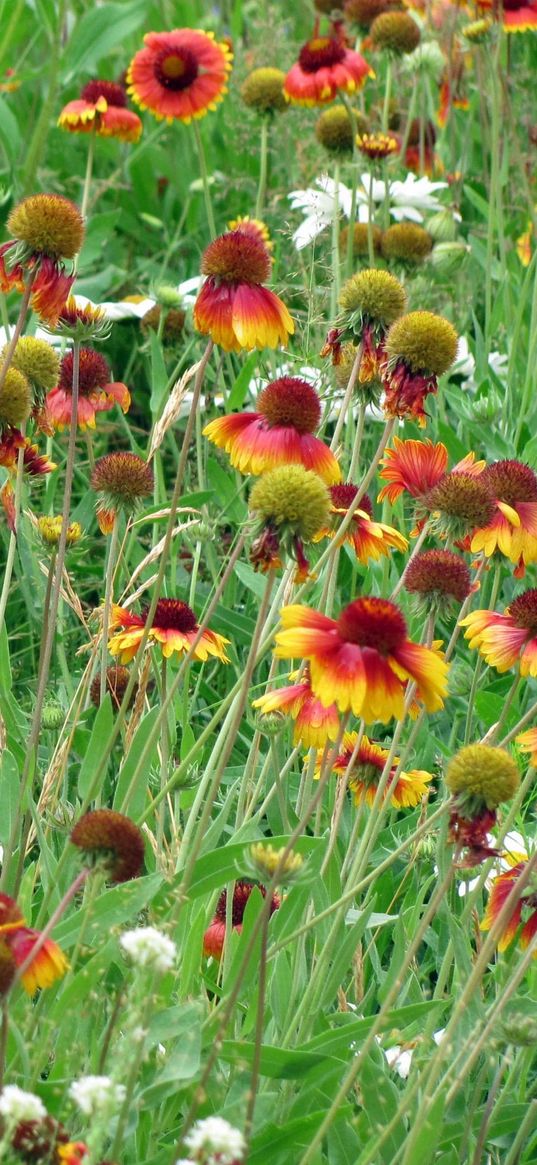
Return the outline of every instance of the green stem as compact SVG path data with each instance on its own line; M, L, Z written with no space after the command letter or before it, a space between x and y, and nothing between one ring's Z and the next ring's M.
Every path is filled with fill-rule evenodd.
M389 110L391 97L392 87L393 67L391 58L388 54L387 61L385 85L381 127L383 133L387 133L389 122Z
M115 513L108 551L108 557L106 571L105 592L102 627L100 683L100 703L104 701L107 688L108 638L113 589L113 583L116 563L119 525L117 515Z
M213 240L216 236L216 228L212 203L209 180L205 152L202 138L198 121L194 119L193 123L201 176L203 188L207 221L211 238Z
M332 224L332 276L330 310L330 316L332 320L335 318L339 299L340 283L339 240L340 209L339 202L340 170L340 163L336 157L334 168L334 190Z
M267 186L268 168L268 143L269 123L268 116L264 115L261 121L260 154L259 176L255 212L255 218L262 219L264 210Z

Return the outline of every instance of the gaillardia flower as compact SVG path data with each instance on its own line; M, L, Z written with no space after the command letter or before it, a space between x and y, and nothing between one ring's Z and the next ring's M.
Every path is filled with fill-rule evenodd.
M368 255L369 251L369 229L367 223L355 223L353 230L353 242L352 251L354 257L363 257ZM381 248L382 230L373 223L371 232L372 236L373 252L379 255ZM340 244L342 252L345 253L347 245L348 235L348 227L344 227L340 233Z
M333 101L339 91L351 94L362 88L367 78L374 75L372 69L360 54L348 48L342 34L323 36L316 35L302 46L298 60L285 77L284 92L288 100L295 104L307 106L320 106Z
M32 336L25 336L18 339L11 361L11 367L17 370L25 376L33 390L34 398L34 413L39 410L42 405L45 394L57 384L59 375L60 363L58 355L50 343ZM0 353L0 365L5 357L7 350L7 346Z
M285 79L285 74L281 69L270 67L260 67L248 74L241 87L241 97L245 105L261 115L270 115L284 111L287 107L287 102L283 90Z
M365 494L353 514L350 524L343 535L343 541L352 545L359 561L364 564L371 560L378 560L383 556L388 556L393 548L404 552L408 545L407 539L392 527L374 520L371 502ZM315 542L321 537L337 537L338 528L353 502L358 492L358 487L351 482L330 486L331 512L331 523L315 538Z
M353 794L356 806L365 801L370 807L374 802L378 786L390 751L364 735L351 766L348 787ZM428 785L432 778L431 774L422 770L401 771L392 785L400 758L394 757L392 761L389 780L384 795L390 790L390 805L397 809L415 807L428 792ZM343 736L341 750L331 765L333 771L341 778L345 775L354 753L358 739L358 732L346 732ZM318 752L316 771L320 772L324 753Z
M205 955L220 959L224 947L226 926L227 900L227 891L223 890L219 897L216 907L214 919L205 932L203 943L203 951ZM240 880L235 883L233 892L232 913L232 929L238 933L242 932L242 926L245 910L252 891L256 888L265 899L267 891L264 886ZM272 894L270 909L271 916L280 905L280 897L276 894Z
M18 451L23 447L23 471L32 477L40 476L49 473L57 467L44 454L40 454L37 445L32 443L31 438L23 436L17 429L8 427L0 437L0 464L12 472L16 474L18 461Z
M433 245L432 237L424 228L416 223L393 223L382 234L381 247L382 255L388 262L393 261L411 265L416 265L422 262L431 252Z
M529 754L531 765L537 767L537 728L532 728L518 734L515 738L515 742L519 747L521 752Z
M456 331L446 319L428 311L416 311L397 319L392 325L385 340L385 364L383 370L383 381L385 389L384 409L388 417L415 418L422 427L426 421L424 402L426 396L437 391L438 377L447 371L456 358L458 339Z
M294 721L293 745L301 744L306 748L323 748L327 741L334 742L337 738L339 727L339 717L335 703L326 707L312 693L309 669L306 664L300 672L291 673L290 679L296 681L287 687L270 691L253 701L253 707L260 709L261 713L266 714L277 712L290 716Z
M76 422L81 429L96 427L96 412L111 410L119 402L123 412L127 412L131 401L129 390L123 382L111 382L109 364L103 355L90 348L81 348L79 354L79 394ZM70 425L72 417L72 392L74 357L72 352L68 352L62 359L59 380L55 388L46 395L46 410L55 428L60 430Z
M137 825L127 817L120 813L109 809L98 809L85 813L75 825L70 836L70 841L84 853L86 860L91 859L102 861L107 871L108 879L114 883L121 883L138 876L143 866L145 849L143 836Z
M249 508L255 519L254 532L255 536L250 553L250 560L255 569L265 571L282 566L282 553L297 562L296 581L301 581L309 576L309 563L305 556L304 545L314 540L328 520L329 510L329 494L327 486L317 474L299 464L278 467L265 473L253 486L249 500Z
M370 36L374 48L385 51L397 56L413 52L421 41L421 33L418 25L411 15L403 11L381 13L375 18L370 29Z
M177 599L164 598L158 601L149 633L149 643L155 642L160 645L164 658L170 658L174 653L185 654L189 652L199 630L195 614L187 604ZM114 605L112 609L111 629L121 628L108 642L108 649L113 656L118 656L121 664L129 663L136 653L144 634L149 608L145 609L141 615L136 615L118 605ZM205 629L193 652L193 658L204 662L210 657L216 657L223 662L229 662L225 652L225 647L229 641L220 635Z
M320 143L331 155L341 155L352 154L353 148L353 126L347 109L342 105L337 104L321 112L315 126L315 136ZM362 115L358 113L357 118L364 122L363 130L367 124Z
M50 516L45 515L38 518L36 525L37 532L44 546L49 548L58 546L60 541L63 523L62 515ZM82 536L82 528L78 522L73 522L68 525L66 533L66 545L69 547L76 544Z
M478 7L491 11L496 19L501 19L504 31L509 34L535 30L537 26L537 0L502 0L501 4L498 0L479 0Z
M294 332L294 324L284 304L275 293L263 286L270 276L271 260L268 249L261 238L239 227L218 237L205 249L201 265L202 273L207 276L194 306L194 325L200 333L210 335L211 339L227 351L268 347L274 348L287 342L288 336Z
M110 693L113 709L119 710L128 685L130 677L129 669L121 665L112 665L106 669L106 692ZM100 674L96 674L90 686L90 697L94 706L99 707L101 702L101 691ZM137 682L133 689L130 700L130 707L134 704L138 690Z
M488 610L476 610L462 620L460 625L467 628L465 635L472 648L477 648L486 662L500 672L505 672L519 663L521 676L537 677L537 588L532 588L522 593L510 603L503 614Z
M520 946L525 950L537 932L537 878L534 871L517 902L498 942L498 950L502 952L509 946L514 939L520 926L522 926L519 937ZM528 862L522 861L494 878L481 928L485 931L489 930L500 913L515 884L527 867Z
M426 615L432 612L445 613L455 605L460 606L471 592L472 586L469 568L462 557L448 550L434 549L419 554L410 561L404 575L404 585L406 590L416 597L419 612Z
M381 490L378 496L379 503L386 499L393 505L405 490L416 499L424 499L429 492L446 475L448 464L448 454L446 446L442 443L433 444L429 439L422 441L411 439L406 441L394 436L393 447L386 450L381 463L380 478L388 483ZM475 462L475 453L471 452L454 467L452 473L460 472L476 476L481 473L485 465L484 461Z
M103 137L114 137L126 142L138 142L142 132L142 123L137 114L127 108L126 93L122 86L109 81L93 80L84 87L79 98L71 101L63 108L58 119L58 125L69 132L82 133L93 133Z
M67 275L63 260L74 258L81 248L84 235L84 225L80 212L73 202L58 194L37 194L24 199L13 208L7 220L7 229L13 238L0 246L0 290L6 292L15 289L23 291L28 277L32 284L31 306L48 325L54 326L67 300L75 275Z
M537 475L530 466L516 460L505 459L487 466L482 477L483 483L487 485L494 500L494 515L489 523L482 523L472 536L471 549L473 553L482 551L488 558L498 551L518 566L514 573L516 577L523 577L527 564L537 561Z
M32 953L40 937L40 932L26 926L23 916L16 902L6 894L0 894L0 938L8 947L17 968L21 967L29 961L22 975L22 983L28 994L33 995L40 988L46 988L63 976L68 968L68 961L57 943L48 937L40 946L32 958Z
M490 845L489 832L496 823L496 811L499 805L513 797L520 786L520 776L517 764L509 753L504 749L479 743L461 748L449 762L445 777L446 785L453 798L449 824L449 839L469 852L461 864L470 868L492 856L497 856L498 851Z
M358 134L356 141L357 148L363 155L373 161L381 161L398 152L400 148L400 143L397 137L393 134L380 132L375 132Z
M77 340L81 343L86 343L91 340L102 340L107 339L111 329L111 320L107 318L103 308L88 301L82 305L77 302L77 298L70 296L60 314L54 329L56 335Z
M108 454L96 461L89 484L99 494L99 502L97 510L97 518L101 531L106 534L112 532L117 512L124 512L130 517L142 499L152 494L154 481L152 466L131 451Z
M203 429L203 435L229 454L231 463L241 472L257 475L277 466L297 463L313 471L329 484L340 481L341 471L335 456L321 440L313 435L321 420L321 403L315 388L308 382L300 378L284 376L268 384L258 395L256 412L233 414L213 420Z
M127 75L128 90L134 101L143 109L148 109L157 119L179 120L187 124L215 109L224 96L231 67L232 54L226 42L217 43L213 33L185 28L161 33L150 32L144 38L145 48L137 53L130 64Z
M283 628L276 636L275 654L279 659L304 658L310 661L311 689L326 707L334 702L342 713L350 710L370 723L376 720L386 722L393 716L401 718L404 708L406 684L408 680L416 682L418 696L429 712L443 707L443 697L446 693L448 667L439 652L412 642L408 637L406 623L398 607L387 600L374 597L361 597L345 607L337 621L300 604L282 608L281 616Z
M24 374L14 367L9 366L0 388L0 435L7 429L17 429L25 424L30 415L32 403L32 394L29 382Z
M362 384L377 380L384 355L384 342L388 329L404 312L407 300L405 291L400 281L388 272L374 268L361 271L345 282L341 290L339 301L342 312L342 324L329 331L325 345L321 352L322 356L333 353L333 361L337 364L341 358L341 347L344 341L352 339L354 343L363 345L358 380Z

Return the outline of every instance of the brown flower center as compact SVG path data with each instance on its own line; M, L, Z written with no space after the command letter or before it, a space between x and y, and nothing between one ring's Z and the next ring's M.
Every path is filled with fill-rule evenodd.
M482 478L495 498L513 507L519 502L537 501L537 476L530 466L515 460L504 459L489 466L483 471Z
M358 487L351 483L342 483L342 484L331 486L329 490L331 498L332 507L336 510L348 510L352 504L358 491ZM358 509L368 514L369 518L373 516L372 504L368 496L364 494L359 503Z
M156 79L164 88L174 91L180 91L189 87L197 78L199 71L199 65L194 53L185 48L172 50L164 49L156 57L154 68Z
M407 636L406 624L402 614L396 606L387 600L374 597L356 599L344 609L337 622L339 637L344 642L375 649L382 655L388 655L402 645Z
M175 599L160 599L157 604L152 626L160 631L174 630L184 633L192 632L197 629L197 622L194 612L186 603ZM142 618L146 620L150 608L146 607L142 613Z
M281 377L266 386L258 396L258 408L271 426L292 426L299 434L312 433L317 427L321 418L321 408L319 398L313 386L303 379L291 377Z
M438 593L452 597L462 602L470 592L471 582L469 568L463 559L450 551L441 549L428 551L418 555L409 565L405 577L405 588L412 593L424 595Z
M444 514L464 520L472 527L489 525L494 515L494 505L488 485L484 482L485 472L478 478L468 474L452 472L444 476L427 495L426 502L428 509L437 510Z
M537 588L533 588L524 592L515 599L509 606L509 612L516 626L520 628L526 629L533 634L537 634Z
M203 274L215 277L223 282L261 284L269 278L271 267L270 255L262 239L244 231L237 229L220 236L207 246L202 258L201 268Z
M316 37L307 42L302 48L299 55L299 64L305 73L314 73L320 69L329 67L341 62L345 56L345 47L338 39L327 37Z
M110 369L107 361L101 354L90 348L81 348L79 356L79 396L88 396L97 391L104 389L110 381ZM74 358L72 352L68 352L62 359L60 371L59 387L65 391L72 392Z

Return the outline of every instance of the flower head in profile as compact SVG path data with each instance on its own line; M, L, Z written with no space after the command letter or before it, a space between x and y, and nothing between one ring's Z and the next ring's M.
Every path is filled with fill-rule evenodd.
M386 362L383 371L385 394L384 409L388 417L414 418L423 426L426 421L424 402L426 396L437 391L438 377L448 371L456 357L458 336L454 328L446 319L429 311L416 311L403 316L392 324L385 341Z
M407 539L392 527L374 520L372 506L368 496L364 495L360 501L358 508L354 510L351 521L343 536L343 541L352 545L359 561L364 564L371 560L377 561L384 556L389 556L392 549L406 551L408 544ZM330 487L331 513L330 525L325 528L318 537L338 538L338 529L351 506L358 492L357 486L347 482Z
M265 572L272 568L280 567L284 556L289 557L297 563L296 581L301 581L309 576L309 563L305 556L304 545L315 540L328 519L329 507L329 494L327 486L317 474L301 465L287 465L268 471L255 484L249 497L249 508L254 518L254 541L251 548L250 560L255 569Z
M530 588L515 598L502 614L488 610L477 610L472 612L462 620L460 625L466 628L465 633L471 648L476 648L487 663L501 673L519 664L521 676L537 677L537 588Z
M518 938L521 949L526 949L537 932L537 878L533 871L517 902L513 904L512 912L505 924L498 942L498 950L502 952L507 949L514 940L521 927ZM526 870L528 861L521 861L493 879L485 914L480 926L483 931L490 930L506 903L518 880Z
M285 73L277 68L263 66L255 69L247 75L241 87L241 99L247 107L252 109L261 116L272 117L277 113L282 112L287 108L287 102L283 90L285 79Z
M86 343L91 340L104 340L109 336L111 328L111 322L116 317L112 314L108 315L103 306L97 305L81 296L70 296L59 316L54 329L55 337L77 340L81 343Z
M140 875L144 860L144 842L142 833L136 824L123 814L109 809L98 809L85 813L75 825L70 836L71 843L79 848L86 855L86 860L93 859L104 864L109 880L113 883L124 882Z
M472 586L469 568L461 556L444 549L433 549L416 555L409 564L404 575L404 587L416 598L416 608L419 613L426 615L432 612L437 612L445 615L454 606L459 607L471 592Z
M11 366L7 369L0 388L0 437L7 431L24 426L30 415L32 406L32 392L29 382L24 374L15 367Z
M282 630L277 633L275 654L279 659L304 658L309 661L312 691L326 707L334 702L342 713L349 710L369 723L378 720L385 723L393 717L400 718L404 710L407 680L416 682L419 696L428 711L435 711L442 707L447 688L448 667L440 653L411 641L408 637L406 623L399 608L390 601L374 597L361 597L345 607L336 620L301 605L286 606L281 611Z
M230 455L231 464L242 472L257 475L278 466L301 463L305 469L312 470L330 484L341 479L341 470L333 452L314 434L321 421L321 404L317 391L309 382L298 377L284 376L266 385L258 395L256 411L252 413L235 413L212 421L203 429L203 435Z
M421 39L420 27L410 14L404 11L383 12L375 18L370 29L370 35L373 47L398 57L413 52L419 44Z
M137 114L127 108L126 93L121 85L97 79L86 84L82 90L80 98L70 101L62 110L58 119L58 126L72 133L93 133L102 137L113 137L126 142L137 142L141 136L143 125Z
M213 921L204 933L203 948L204 954L219 959L222 954L225 939L227 908L227 891L223 890L219 897L216 907ZM237 933L241 932L245 910L253 890L257 889L263 898L267 898L265 886L240 880L234 884L231 914L232 927ZM271 916L280 905L280 899L277 894L272 894L270 909Z
M381 249L383 257L389 262L400 263L407 267L412 267L420 264L431 252L433 245L433 240L429 232L417 223L393 223L383 232L381 242Z
M287 309L278 296L263 285L268 279L271 271L271 257L264 240L249 229L244 230L239 227L220 236L207 246L202 258L202 271L206 278L194 306L194 324L198 331L209 336L226 351L236 351L267 347L274 348L287 342L288 336L294 333L294 325Z
M199 627L194 612L186 603L177 599L158 599L148 638L149 643L159 643L164 658L170 658L174 653L187 655L198 635ZM114 604L110 627L116 632L109 641L108 648L113 656L118 656L121 664L129 663L135 655L143 638L149 611L149 606L138 616L125 609ZM205 629L193 651L193 658L204 662L211 657L216 657L222 662L229 662L225 649L229 641L215 632Z
M23 968L21 978L24 989L32 996L39 989L49 987L66 973L69 964L65 955L56 942L49 938L41 941L41 932L26 926L24 918L15 900L4 894L0 894L0 939L8 948L16 969Z
M537 475L530 466L519 461L506 459L488 465L482 476L483 483L487 485L494 500L494 510L491 521L484 523L472 534L471 547L473 553L482 551L488 558L498 552L517 565L514 577L523 577L526 565L537 561Z
M100 528L103 533L111 533L118 512L124 512L129 516L134 513L142 499L152 494L153 488L153 471L151 465L136 454L129 452L109 453L97 460L93 469L90 481L91 488L97 492L99 498L97 516Z
M334 363L338 363L341 357L341 347L345 340L352 340L356 344L361 343L361 358L358 376L359 384L367 384L378 380L384 359L384 344L389 327L402 315L406 306L406 293L400 281L388 272L372 268L361 271L345 282L341 290L339 301L341 310L340 321L328 334L326 342L321 352L323 356L332 353Z
M315 134L317 139L331 156L342 156L351 155L353 151L353 124L346 108L342 105L337 104L324 110L319 116L315 126ZM355 115L362 131L366 130L367 122L361 113Z
M62 515L53 516L45 515L38 518L36 524L36 529L39 537L43 545L48 548L57 548L60 542L61 538L63 523ZM76 544L82 538L82 528L78 522L73 522L68 524L66 532L66 546L70 547Z
M395 134L378 132L366 132L359 134L356 139L356 145L361 154L368 158L373 162L378 162L382 161L398 152L400 148L400 142Z
M25 336L18 339L11 361L11 368L16 370L24 376L30 385L33 394L32 411L39 425L39 415L46 393L55 387L58 381L60 366L60 360L51 343L33 336ZM0 366L7 353L7 345L0 353Z
M315 35L301 47L298 59L285 78L284 91L286 98L292 103L305 106L321 106L334 100L339 92L353 94L362 88L368 77L374 76L372 69L361 55L348 47L344 38L339 30L334 29L332 35L324 36Z
M355 754L358 737L358 732L345 732L343 737L340 751L331 764L331 768L339 777L343 777L351 764L348 786L352 793L357 806L364 802L370 806L373 804L381 777L390 751L363 735L357 753ZM423 796L427 796L432 775L422 770L401 771L395 776L400 758L392 757L389 780L384 794L384 799L389 795L391 807L398 809L413 807L420 803ZM320 772L323 755L320 751L317 758L317 772Z
M82 347L79 354L79 392L76 422L81 429L96 427L96 414L101 411L108 411L118 403L124 412L128 412L131 401L129 390L124 383L111 381L110 367L105 357L94 349ZM61 430L70 425L72 416L72 393L74 362L74 353L68 352L62 359L58 383L46 396L46 409L54 428Z
M231 70L232 54L226 41L217 42L213 33L186 28L161 33L151 32L144 36L144 48L134 56L127 73L128 92L142 109L148 109L157 119L178 120L188 124L194 119L199 119L215 108L227 91L227 80Z
M323 748L327 741L335 742L339 729L339 716L335 703L325 707L312 691L309 668L306 664L300 672L293 672L289 677L292 683L286 687L272 690L253 701L253 707L258 708L263 715L279 712L290 717L294 721L293 742L294 746L301 744L306 748Z
M430 439L422 440L403 440L394 436L392 447L385 451L381 464L379 477L388 484L383 486L378 496L378 501L382 502L386 499L393 505L405 491L412 497L419 500L425 499L433 487L437 485L446 474L448 467L448 454L446 446L442 443L433 444ZM471 452L453 467L452 473L460 472L476 476L481 473L485 465L484 461L475 462L475 453Z
M67 275L64 261L73 259L80 250L84 235L84 226L81 214L75 204L63 196L55 194L37 194L24 199L13 208L8 218L7 228L12 238L0 246L0 290L6 292L16 289L23 292L27 279L31 281L31 306L46 324L54 326L68 298L75 275Z

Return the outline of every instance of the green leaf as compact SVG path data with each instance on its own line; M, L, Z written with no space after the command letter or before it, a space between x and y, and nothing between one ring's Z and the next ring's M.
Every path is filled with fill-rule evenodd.
M2 809L0 816L0 841L5 844L10 836L12 824L16 815L20 791L20 777L18 765L12 753L6 749L1 753L0 764L0 802Z
M101 895L98 900L90 905L90 918L85 922L89 906L83 906L58 924L54 930L54 937L64 949L70 949L77 941L80 929L84 923L85 941L93 943L103 935L107 935L111 928L128 922L133 926L137 915L152 901L163 882L161 874L152 874L106 890Z
M248 356L231 389L227 403L227 412L231 412L242 409L247 393L249 384L259 364L259 354L255 351Z
M177 1045L166 1056L164 1066L156 1072L150 1084L141 1091L138 1098L142 1106L154 1106L161 1103L169 1096L174 1096L178 1090L179 1083L192 1080L199 1070L201 1054L201 1025L204 1013L201 1003L193 1001L182 1004L179 1018L173 1029ZM163 1035L163 1042L167 1039Z
M98 791L92 788L94 775L100 763L102 755L102 744L108 737L111 731L113 723L113 714L110 693L107 693L96 714L93 727L84 758L78 777L78 792L81 799L85 800L90 794L94 795Z
M168 375L162 351L162 345L155 331L151 329L149 333L149 339L151 363L151 382L152 388L150 400L150 405L152 416L156 417L160 412L164 396L168 382Z
M142 25L146 17L147 6L144 0L131 0L127 6L117 3L107 4L87 11L76 25L72 36L67 44L65 51L65 60L69 66L64 78L66 83L82 71L89 73L95 71L98 62L115 48L124 44L125 40Z
M294 1049L285 1049L264 1044L261 1049L260 1068L261 1074L270 1078L279 1079L296 1079L322 1064L328 1064L328 1059L324 1053L310 1053ZM255 1044L242 1041L225 1040L222 1045L220 1055L226 1062L251 1066L255 1052Z
M133 738L127 755L120 770L113 803L114 808L136 819L141 815L146 806L147 794L147 775L157 751L158 743L158 737L155 741L145 764L138 775L137 782L134 788L130 789L131 781L139 760L160 713L160 705L156 704L142 719Z

